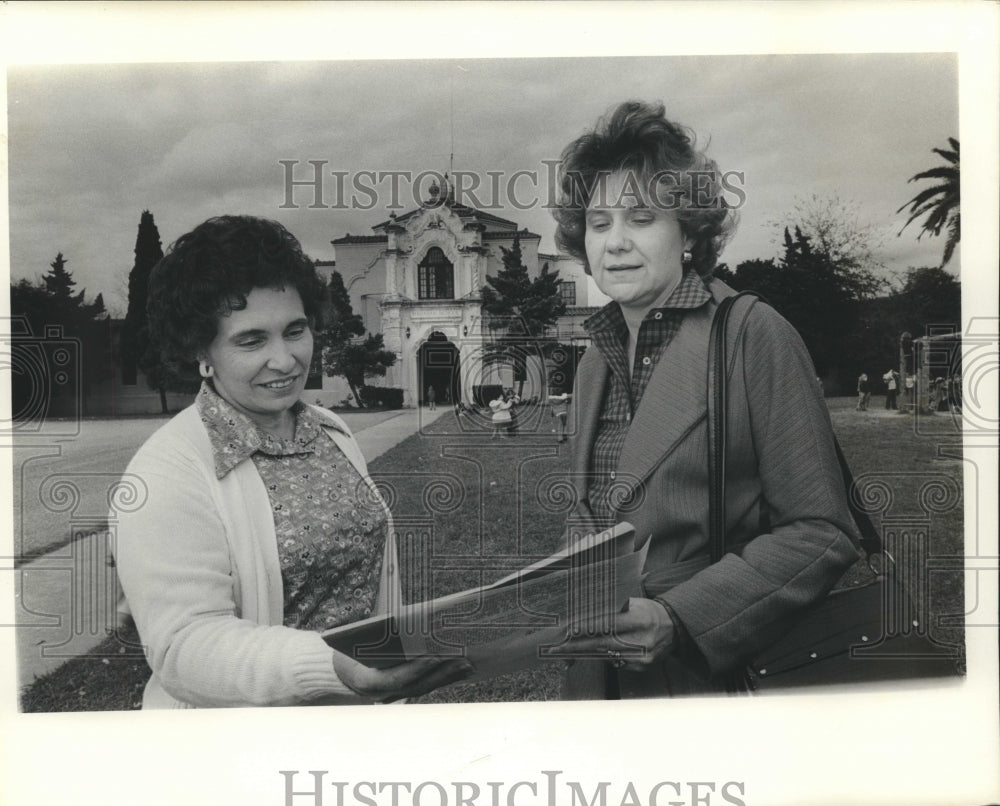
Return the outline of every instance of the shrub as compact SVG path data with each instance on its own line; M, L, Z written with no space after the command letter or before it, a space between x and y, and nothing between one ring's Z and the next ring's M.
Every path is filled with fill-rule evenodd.
M365 407L372 408L400 409L403 405L404 390L400 388L373 386L364 386L359 389L360 397Z
M387 387L379 387L382 394L381 399L383 407L390 409L399 409L403 407L404 390L401 388Z
M367 408L379 407L379 388L371 386L361 386L358 390L362 404Z

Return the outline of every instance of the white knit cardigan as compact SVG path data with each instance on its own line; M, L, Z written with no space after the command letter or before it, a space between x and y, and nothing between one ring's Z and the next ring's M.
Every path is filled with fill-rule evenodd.
M264 706L361 701L338 679L333 666L333 652L316 632L283 627L283 594L274 523L268 494L252 460L247 459L221 479L216 478L211 443L195 406L190 406L163 426L140 448L125 474L140 486L134 504L112 512L112 545L121 582L153 673L144 693L143 708ZM385 613L400 602L400 588L394 530L390 518L375 613ZM374 491L361 450L341 419L325 410L311 407L325 422L324 428Z

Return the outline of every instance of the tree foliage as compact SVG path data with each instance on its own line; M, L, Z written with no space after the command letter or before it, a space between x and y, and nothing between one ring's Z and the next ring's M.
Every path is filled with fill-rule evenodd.
M878 275L886 268L881 256L882 237L875 225L860 220L857 203L842 201L837 195L825 196L814 194L807 198L797 198L792 211L784 222L778 222L783 233L796 228L808 239L811 252L821 255L838 279L841 286L856 300L869 299L887 290L887 282Z
M566 307L559 290L559 272L550 272L548 263L544 263L538 276L532 280L523 261L519 235L515 234L511 248L501 247L503 267L496 276L486 275L486 284L481 288L482 307L486 315L485 322L493 338L484 351L486 362L504 362L513 366L515 377L523 381L525 374L524 364L526 356L543 336L547 328L554 324L565 311Z
M362 316L355 314L341 275L334 270L327 285L323 328L319 330L317 347L321 358L324 372L328 376L341 376L345 378L359 408L364 406L359 390L365 385L365 378L385 376L388 368L395 364L397 355L385 349L382 334L371 334L363 341L358 340L365 332Z
M152 271L163 255L159 233L152 214L149 210L144 210L140 217L134 251L134 263L128 279L128 306L120 337L120 351L124 374L132 377L137 369L142 371L150 389L156 390L160 393L161 411L167 413L166 391L189 392L196 391L196 385L179 377L164 364L156 346L150 343L147 322L147 306L149 279Z
M900 337L906 331L914 337L961 331L961 284L955 277L938 267L909 268L901 285L887 296L865 302L862 306L860 333L862 337L855 355L855 362L860 371L881 375L890 367L898 369Z
M564 313L565 305L559 292L559 272L550 272L548 263L544 263L538 277L531 279L523 262L519 235L515 234L511 248L501 247L503 269L495 276L486 275L486 284L481 290L483 310L492 318L491 326L513 337L538 337Z
M99 294L92 302L86 302L86 290L82 289L77 293L72 292L76 284L66 266L67 262L60 251L50 266L50 272L43 276L40 288L44 291L49 319L55 324L62 324L71 331L77 331L86 326L92 324L94 320L105 318L107 313L103 301L103 295Z
M52 303L61 307L78 304L74 299L83 299L74 297L73 290L76 284L71 274L66 268L66 261L60 251L50 266L50 270L42 279L45 290L51 299Z
M12 409L15 417L34 408L28 403L47 393L45 414L73 414L77 404L73 389L85 393L89 387L107 378L110 372L110 333L102 294L88 303L85 289L75 292L76 283L67 267L68 262L60 251L50 265L50 271L35 283L24 279L10 285L11 314L24 324L12 333L11 357ZM57 349L64 344L72 344L68 352ZM70 395L64 400L56 399L63 394Z
M123 339L127 336L131 343L146 326L146 307L150 274L163 255L159 233L152 214L149 210L144 210L141 214L134 251L135 260L128 279L128 307L124 322Z
M817 371L831 390L857 376L856 366L859 355L866 350L869 337L866 304L888 289L888 283L880 274L885 267L880 255L881 239L876 227L860 220L856 204L843 202L836 196L814 195L806 199L797 199L793 211L780 223L782 254L777 260L751 260L740 264L727 282L738 290L751 289L759 292L796 327L809 350Z
M359 407L365 407L359 391L365 384L365 378L384 377L388 369L396 363L396 355L384 348L383 334L369 334L366 339L345 344L336 354L324 353L324 363L327 375L334 376L339 375L345 378Z
M813 247L811 238L799 228L784 232L784 253L778 261L754 259L739 264L734 272L725 271L724 281L738 290L754 290L766 298L799 332L828 391L850 390L853 381L862 370L880 377L888 368L898 366L898 340L903 331L923 336L932 326L957 327L961 320L961 287L956 278L938 267L909 269L901 285L886 296L858 298L858 289L847 283L827 255Z
M804 233L801 228L795 226L794 231L784 230L784 253L778 261L757 259L743 262L737 266L729 283L736 289L757 291L796 328L808 348L818 374L826 375L840 366L842 357L850 351L858 315L858 290L847 281L826 252L813 248L812 238Z
M322 341L322 347L336 350L355 338L363 335L365 331L363 319L360 315L354 313L349 295L339 272L333 271L327 285L324 316L324 326L320 333Z
M930 328L936 327L961 329L961 285L958 279L940 267L926 267L924 268L912 268L907 271L899 296L906 317L901 330L908 330L915 335L922 334Z
M910 216L900 230L899 235L912 222L923 215L927 216L921 225L918 240L926 233L937 237L945 229L947 234L941 267L949 263L960 240L960 142L954 138L948 138L951 149L931 149L948 163L919 173L910 178L908 183L925 179L940 180L939 184L924 189L898 209L898 213L909 207Z

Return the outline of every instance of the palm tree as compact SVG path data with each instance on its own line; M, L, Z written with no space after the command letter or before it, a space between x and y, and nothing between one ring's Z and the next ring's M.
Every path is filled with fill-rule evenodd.
M918 240L925 233L939 235L943 229L947 228L947 237L941 267L948 263L960 238L960 175L959 140L948 137L952 150L934 148L933 151L949 163L917 174L907 181L927 179L942 180L941 184L923 190L896 211L898 213L909 207L911 215L899 232L921 215L928 213L926 220L922 224Z

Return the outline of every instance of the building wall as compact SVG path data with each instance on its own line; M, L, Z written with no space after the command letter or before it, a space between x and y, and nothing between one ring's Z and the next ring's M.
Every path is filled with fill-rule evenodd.
M366 331L376 333L380 331L381 323L380 302L385 293L385 265L384 254L386 247L385 241L380 243L346 244L337 244L336 249L335 266L322 266L318 271L326 282L334 270L340 273L350 297L354 312L362 316Z
M382 333L386 348L397 354L397 360L384 379L371 379L373 384L404 388L404 405L417 405L422 396L421 349L434 334L453 344L458 352L463 400L471 400L473 387L484 384L516 385L508 368L484 367L480 291L488 276L502 271L503 248L511 248L516 234L519 238L523 262L532 277L537 276L544 261L563 278L576 282L577 306L587 306L599 293L578 262L568 256L539 254L540 236L517 228L517 224L480 215L466 208L457 211L445 205L422 208L373 226L374 235L337 238L333 243L336 260L321 262L319 269L326 279L334 269L341 274L355 312L361 315L367 332ZM430 249L438 246L454 266L454 300L419 300L418 267ZM543 360L529 360L524 397L543 397L548 393ZM338 379L325 378L319 397L343 399L346 383L334 392Z
M502 270L502 249L512 247L517 224L486 220L481 226L469 226L469 216L463 221L446 207L415 211L404 224L388 229L382 234L334 244L334 260L320 260L316 268L325 281L335 269L341 274L355 312L362 316L366 333L382 333L387 348L397 354L397 361L384 378L371 379L371 384L404 388L404 405L417 406L421 396L420 349L435 334L442 334L458 350L463 400L469 402L474 386L497 384L507 387L516 386L510 368L484 367L480 290L487 274L496 275ZM570 344L586 340L580 324L590 312L586 306L599 306L607 302L576 260L564 255L539 254L540 236L523 231L519 233L523 262L532 276L537 276L544 262L564 280L576 283L576 306L551 333L553 337ZM136 384L124 385L119 366L112 379L88 389L80 402L84 416L109 416L159 414L161 409L159 392L149 389L140 372ZM431 246L440 246L454 266L454 300L418 300L417 266ZM354 399L344 378L323 377L321 389L307 389L302 397L308 402L331 407ZM543 397L548 393L544 363L539 357L528 360L524 397ZM194 395L167 395L169 409L174 412L192 403ZM115 321L115 356L120 322Z
M573 257L563 254L541 254L538 258L539 266L548 261L550 271L559 271L560 281L567 281L575 283L577 307L601 307L611 300L599 290L592 277L586 274L582 264Z

